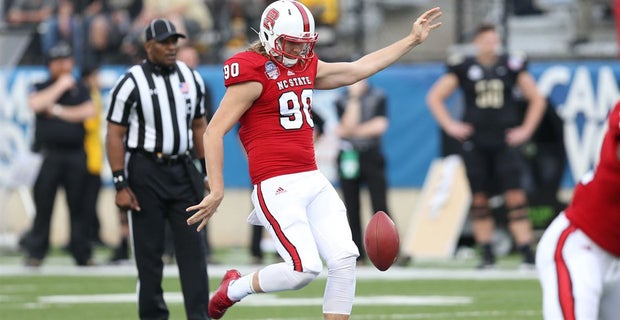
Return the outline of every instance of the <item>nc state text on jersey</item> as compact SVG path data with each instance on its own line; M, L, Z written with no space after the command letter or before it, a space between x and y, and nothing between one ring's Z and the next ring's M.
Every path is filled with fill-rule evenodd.
M280 91L281 90L297 86L309 85L313 85L311 79L307 76L303 77L296 77L287 79L280 81L276 82Z

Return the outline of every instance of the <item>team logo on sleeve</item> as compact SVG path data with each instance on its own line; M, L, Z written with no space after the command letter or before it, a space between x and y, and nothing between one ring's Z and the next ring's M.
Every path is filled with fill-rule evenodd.
M277 67L272 61L267 61L265 64L265 73L267 77L268 78L273 80L277 79L280 75L279 69Z
M508 65L511 70L515 71L519 70L523 68L524 61L523 58L516 56L510 56L508 60Z
M469 79L473 81L475 81L481 79L483 75L483 72L480 66L476 65L472 65L468 70L468 72L467 74Z

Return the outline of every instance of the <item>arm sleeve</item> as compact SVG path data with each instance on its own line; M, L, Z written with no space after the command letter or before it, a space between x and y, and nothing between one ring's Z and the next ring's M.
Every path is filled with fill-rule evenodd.
M462 54L454 54L450 56L449 56L446 62L446 73L452 73L458 76L462 73L462 70L466 68L467 61L467 57Z
M262 66L257 62L250 59L246 52L235 55L227 60L224 65L224 68L228 68L230 70L224 76L224 83L226 87L234 84L252 81L257 81L266 77L257 77L257 74L264 73L266 66ZM268 64L273 62L266 62Z
M193 118L197 119L206 115L204 114L208 114L207 107L208 109L207 102L207 97L205 93L206 91L206 87L203 79L197 71L192 70L193 77L196 84L197 91L197 106L194 113Z
M529 62L525 53L518 51L509 54L507 58L507 62L509 69L513 71L516 74L518 74L525 71L528 71L529 63Z
M119 80L112 89L109 107L108 109L107 120L111 122L125 126L128 126L129 122L129 117L131 109L136 104L138 93L133 76L128 72L121 78Z
M204 93L205 107L206 117L208 122L210 122L213 115L215 111L213 103L213 98L211 90L209 86L205 83Z

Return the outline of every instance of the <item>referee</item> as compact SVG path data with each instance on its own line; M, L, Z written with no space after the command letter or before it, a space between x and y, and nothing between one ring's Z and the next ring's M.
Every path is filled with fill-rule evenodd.
M179 38L185 38L169 20L155 19L146 27L145 50L148 58L140 64L131 67L117 82L111 92L111 98L107 119L106 148L116 190L116 205L131 212L129 216L136 263L138 271L138 299L139 315L141 319L168 319L169 313L163 297L162 280L165 224L167 219L172 229L187 319L207 319L208 289L205 250L205 235L188 226L186 222L190 215L184 209L200 201L205 194L204 165L202 135L206 127L204 85L202 78L185 64L176 59ZM194 164L194 155L200 156L200 172Z

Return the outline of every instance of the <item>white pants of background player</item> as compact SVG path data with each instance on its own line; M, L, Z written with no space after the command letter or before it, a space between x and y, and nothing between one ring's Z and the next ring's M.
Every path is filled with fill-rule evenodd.
M276 249L285 262L268 266L259 271L258 278L261 289L265 292L299 289L315 279L322 270L324 261L327 267L327 282L324 295L323 314L350 314L355 292L355 271L356 259L359 255L358 249L353 241L344 205L337 192L326 177L319 170L279 176L265 180L254 186L252 201L255 208L248 219L250 223L263 225L273 238Z
M551 320L571 319L578 320L594 320L598 319L613 320L620 319L620 258L612 255L601 248L580 230L571 225L564 213L560 213L545 231L537 247L536 265L543 293L543 313L544 319Z

